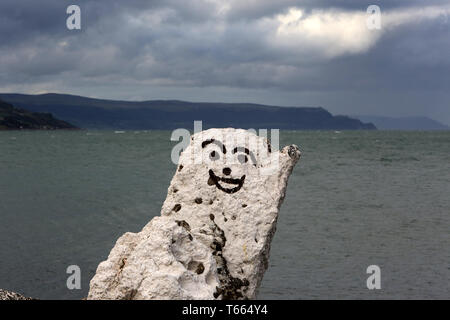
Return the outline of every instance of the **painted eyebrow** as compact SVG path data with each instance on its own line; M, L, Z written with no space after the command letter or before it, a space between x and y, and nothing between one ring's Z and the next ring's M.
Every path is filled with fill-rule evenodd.
M234 154L238 152L243 152L250 156L250 157L254 164L256 164L256 159L253 153L248 149L244 147L235 147L232 151L233 155Z
M208 145L211 144L215 144L220 147L221 147L223 153L226 154L226 149L225 145L221 144L223 143L219 141L214 139L209 139L202 142L202 148L204 148Z

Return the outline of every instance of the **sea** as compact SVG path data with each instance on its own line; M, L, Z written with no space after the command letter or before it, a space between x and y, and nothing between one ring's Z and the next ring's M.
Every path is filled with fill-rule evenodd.
M285 200L280 211L276 233L272 243L269 267L262 282L258 299L450 299L450 132L348 131L280 131L280 146L297 143L303 154L291 176ZM80 299L87 296L90 281L99 263L106 259L116 240L125 232L137 232L159 213L176 166L170 160L171 150L178 142L170 141L171 131L22 131L0 132L0 288L18 292L37 299ZM68 288L67 283L72 265L80 267L81 288ZM374 289L374 275L380 281Z

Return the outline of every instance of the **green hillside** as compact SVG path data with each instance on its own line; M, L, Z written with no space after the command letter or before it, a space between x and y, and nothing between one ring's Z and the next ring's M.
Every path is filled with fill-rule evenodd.
M0 130L39 130L71 129L76 129L76 127L67 122L54 118L52 114L48 113L42 113L32 112L22 109L15 108L14 106L0 100Z

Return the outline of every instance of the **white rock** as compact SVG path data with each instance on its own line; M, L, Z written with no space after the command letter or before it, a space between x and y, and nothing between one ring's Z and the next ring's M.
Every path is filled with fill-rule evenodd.
M267 140L243 129L209 129L193 136L187 149L181 154L177 171L171 182L160 216L155 218L137 234L127 233L118 240L107 260L100 264L94 277L91 281L88 299L254 299L268 264L270 245L276 226L279 209L284 197L288 178L301 153L295 145L271 152Z

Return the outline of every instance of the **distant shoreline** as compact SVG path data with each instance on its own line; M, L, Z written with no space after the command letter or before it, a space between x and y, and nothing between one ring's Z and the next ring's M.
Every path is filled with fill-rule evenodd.
M79 128L65 121L57 119L50 113L31 112L27 110L17 108L13 105L0 100L0 131L21 130L76 130Z
M102 100L64 94L49 94L37 95L15 94L0 94L0 98L18 107L32 111L50 113L79 127L90 129L138 130L162 129L171 130L179 128L192 129L194 121L202 120L203 124L203 129L231 127L248 129L275 128L283 130L377 130L376 126L371 123L365 123L357 119L342 115L333 115L322 107L285 107L246 103L222 103L192 102L173 100L129 101Z

